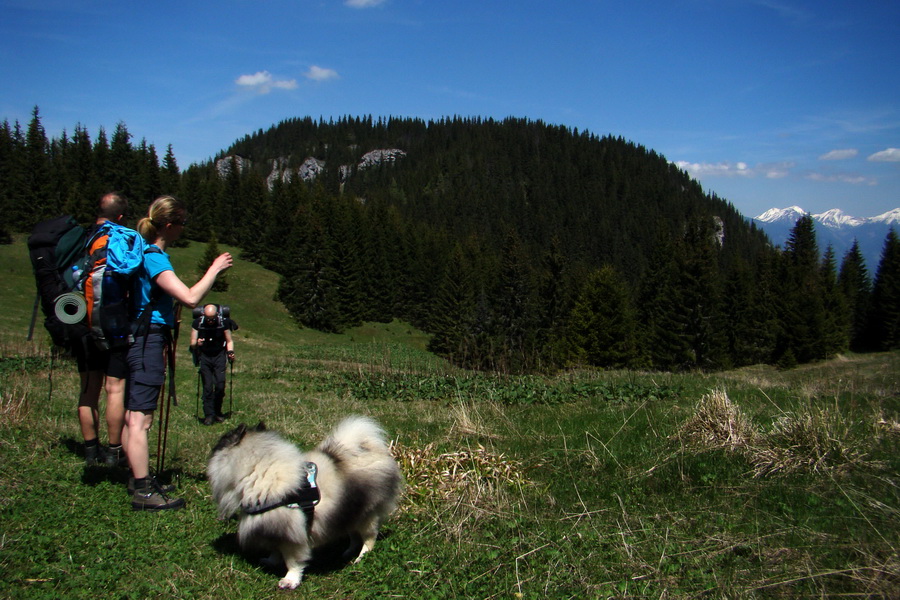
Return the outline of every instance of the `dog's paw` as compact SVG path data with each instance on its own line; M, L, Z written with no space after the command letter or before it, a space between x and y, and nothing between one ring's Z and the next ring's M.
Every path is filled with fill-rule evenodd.
M286 576L279 581L278 586L279 589L290 590L296 589L299 585L301 581L302 577L290 577Z

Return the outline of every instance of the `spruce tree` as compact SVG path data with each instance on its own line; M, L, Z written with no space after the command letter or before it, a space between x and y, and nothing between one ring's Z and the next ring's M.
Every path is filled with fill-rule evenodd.
M358 249L362 274L361 281L363 296L363 318L368 321L391 322L398 302L399 280L402 270L406 267L396 258L400 241L387 219L387 215L382 205L372 206L368 203L365 207L359 207L354 212L354 225L359 243Z
M162 165L160 175L160 189L162 194L178 194L180 185L180 174L172 144L168 144L167 149L162 161Z
M158 157L155 148L152 144L148 144L143 138L140 143L131 153L131 161L134 166L134 171L131 176L131 194L142 202L145 198L149 202L161 195L160 173Z
M540 351L542 360L547 367L555 367L563 364L569 352L566 348L566 336L565 325L567 316L571 310L571 283L569 262L563 254L559 238L554 236L551 240L548 248L543 257L538 278L537 320L537 344Z
M746 262L738 258L731 267L725 285L723 308L727 325L726 332L729 362L736 367L766 362L769 358L762 335L767 333L767 327L760 315L760 306L755 293L757 286L753 271Z
M211 232L208 237L208 240L204 254L198 264L198 274L202 277L220 254L217 243L217 238L215 232ZM212 291L225 292L229 290L228 275L227 271L218 276L212 286Z
M255 262L259 262L265 253L264 244L264 233L272 218L271 207L263 178L256 171L252 171L241 181L241 193L242 215L240 225L237 232L240 245L242 249L242 258Z
M694 360L687 333L687 320L684 314L680 281L679 262L676 258L676 247L666 235L661 234L651 256L649 268L641 283L638 305L639 309L639 346L641 355L640 362L645 366L662 370L674 370L683 369L693 365Z
M825 310L818 259L819 254L814 227L814 221L810 215L805 215L797 221L788 238L784 254L783 271L779 281L781 285L780 292L783 298L783 310L780 316L782 337L780 353L785 355L789 349L791 358L800 364L826 357L823 337L825 322Z
M131 135L123 122L118 122L110 141L107 171L105 175L107 183L113 189L121 191L128 197L134 200L139 210L138 214L145 214L145 209L153 199L141 194L144 190L136 189L134 185L136 173L140 172L141 168L131 145Z
M838 282L833 248L829 245L820 265L820 278L824 311L822 333L822 353L827 359L845 351L849 348L851 319L847 299L841 291Z
M314 216L307 223L308 230L303 244L299 247L295 263L287 267L291 272L283 277L279 285L278 295L289 311L302 325L326 332L340 332L344 324L338 308L335 282L337 278L333 269L334 258L331 245L325 228L319 218Z
M12 243L12 231L18 227L22 227L23 223L16 222L15 218L21 218L21 211L17 205L21 203L19 199L24 186L24 171L22 167L23 154L21 150L22 144L7 121L5 120L0 126L0 179L3 183L0 187L0 244L7 244Z
M869 344L866 338L868 331L868 322L872 290L872 283L857 240L853 244L844 257L839 272L839 286L846 300L850 317L850 350L861 351L868 349Z
M334 292L332 297L339 316L341 329L358 325L371 314L366 312L366 302L363 291L363 261L361 255L361 234L358 220L354 219L353 208L343 201L336 198L323 200L314 204L315 208L324 212L323 218L328 222L326 243L330 249L332 280Z
M711 219L699 218L688 223L682 244L683 248L677 255L681 257L679 264L681 309L685 320L684 334L691 351L691 367L703 369L713 369L727 364L726 338L722 312L722 283L719 276L718 261L720 249L715 237Z
M203 188L201 172L199 168L194 167L187 170L181 180L178 189L177 197L183 202L189 215L188 222L185 227L184 236L190 239L199 239L203 236L198 233L202 231L207 236L210 228L209 223L202 223L202 201L201 197ZM205 229L200 228L205 225Z
M537 361L534 352L534 337L535 323L531 275L519 236L513 231L509 231L502 253L499 276L491 294L490 302L493 330L487 332L493 341L495 360L504 372L520 372L528 369Z
M635 313L625 281L608 265L589 276L577 298L570 316L568 328L570 345L575 351L577 362L605 368L624 368L630 366L636 357L636 326Z
M870 325L871 329L871 338L876 349L886 351L900 348L900 238L892 227L886 238L878 268L873 285Z
M241 164L233 155L227 163L227 168L222 183L220 200L218 204L218 212L216 218L216 228L225 243L234 244L238 242L238 226L241 216L241 181L242 177Z
M25 139L23 164L25 181L24 194L13 207L15 211L13 217L16 221L26 223L26 230L38 222L61 213L62 200L53 194L51 166L48 154L49 144L40 118L39 109L35 105Z
M440 281L428 325L428 331L433 334L428 346L429 350L458 364L465 363L469 353L476 304L472 284L472 279L469 265L461 246L457 245L449 256L443 276Z
M81 222L90 222L96 215L98 197L104 193L99 184L95 170L92 143L88 132L83 126L76 126L68 153L67 162L69 166L71 186L67 200L66 212L73 214Z

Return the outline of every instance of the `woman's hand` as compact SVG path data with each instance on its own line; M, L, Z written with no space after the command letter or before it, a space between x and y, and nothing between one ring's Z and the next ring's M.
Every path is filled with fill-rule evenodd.
M231 267L233 263L233 259L230 253L226 252L220 255L215 259L210 267L210 270L214 270L216 274L220 273L226 270Z

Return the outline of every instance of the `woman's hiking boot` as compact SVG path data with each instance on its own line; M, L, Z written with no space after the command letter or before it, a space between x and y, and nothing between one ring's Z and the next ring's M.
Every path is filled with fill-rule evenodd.
M185 506L185 500L181 498L170 498L154 477L151 476L146 478L133 480L135 488L132 497L132 508L137 511L142 510L152 511L172 509L179 509Z

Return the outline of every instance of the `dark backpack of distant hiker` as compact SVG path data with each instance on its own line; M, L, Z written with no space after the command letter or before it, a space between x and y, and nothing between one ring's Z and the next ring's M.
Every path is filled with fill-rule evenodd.
M37 224L28 239L27 244L37 287L37 295L28 338L31 339L37 315L37 308L39 303L45 317L44 325L55 345L71 351L75 344L81 343L89 328L84 321L86 305L72 294L80 280L86 259L84 251L89 235L88 229L82 226L70 215L63 215Z
M198 338L205 340L198 348L197 352L209 355L216 355L225 348L225 329L233 331L238 330L238 324L230 318L230 308L226 305L215 305L217 310L216 316L211 320L206 318L204 314L205 304L194 308L192 312L193 320L192 327L198 331Z

